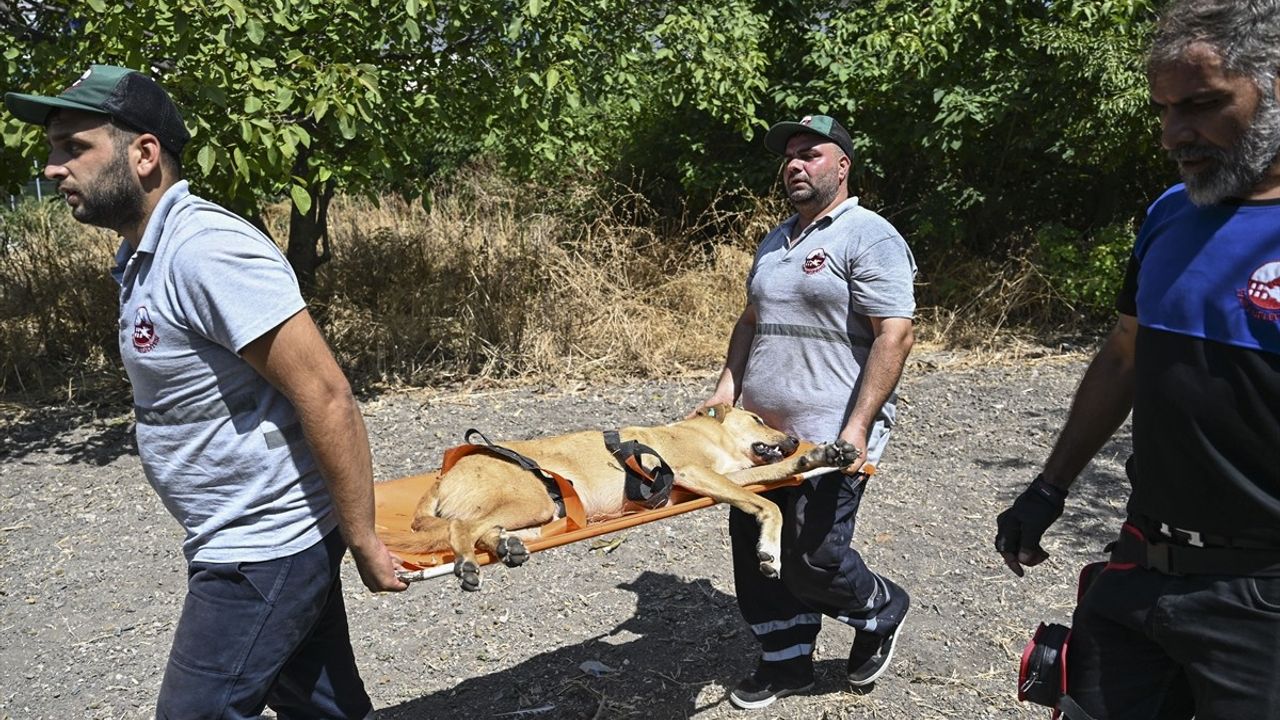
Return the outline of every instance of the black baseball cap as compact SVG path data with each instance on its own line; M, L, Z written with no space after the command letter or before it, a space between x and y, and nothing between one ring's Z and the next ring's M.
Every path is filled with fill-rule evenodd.
M785 121L774 124L767 132L765 138L765 147L777 155L785 155L787 144L791 137L799 133L807 133L817 135L835 142L846 155L852 159L853 149L850 136L843 126L832 117L825 115L807 115L798 121Z
M154 135L165 149L180 157L182 150L191 137L177 108L163 88L148 76L126 68L104 65L92 65L69 87L54 97L7 92L4 97L5 104L18 119L32 124L45 125L51 112L56 109L68 109L108 115L137 131Z

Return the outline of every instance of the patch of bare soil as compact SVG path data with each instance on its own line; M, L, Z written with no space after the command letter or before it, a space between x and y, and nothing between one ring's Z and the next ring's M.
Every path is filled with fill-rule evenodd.
M900 422L878 475L868 490L854 542L873 566L910 590L914 605L891 668L868 694L850 694L842 677L853 630L828 619L819 638L817 687L808 695L785 698L760 712L738 711L727 702L726 692L755 666L757 649L735 606L724 507L714 507L609 536L535 554L522 568L490 567L480 593L462 593L452 576L415 585L405 594L375 596L364 591L349 560L343 572L353 641L380 719L483 718L1044 718L1048 711L1015 702L1014 685L1019 653L1037 621L1068 621L1078 567L1096 557L1117 528L1127 490L1121 464L1130 447L1126 428L1093 464L1046 543L1053 558L1020 581L1007 572L992 549L995 516L1034 475L1063 419L1084 364L1080 357L976 368L939 352L917 355L903 380ZM9 409L0 452L0 718L149 718L186 585L180 531L146 484L133 447L130 415L79 408ZM712 387L711 377L598 386L387 394L364 399L379 480L415 474L438 466L441 453L473 426L495 439L672 421L694 406Z

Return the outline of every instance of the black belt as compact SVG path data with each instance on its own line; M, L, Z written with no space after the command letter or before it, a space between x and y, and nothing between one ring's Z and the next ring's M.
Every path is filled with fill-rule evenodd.
M1211 548L1232 548L1280 551L1280 543L1254 540L1246 538L1232 537L1174 527L1140 514L1132 514L1129 519L1130 524L1138 528L1147 538L1158 539L1177 545Z
M1224 575L1266 577L1280 577L1280 548L1205 547L1148 541L1136 526L1126 523L1117 542L1112 547L1111 563L1131 563L1168 575Z

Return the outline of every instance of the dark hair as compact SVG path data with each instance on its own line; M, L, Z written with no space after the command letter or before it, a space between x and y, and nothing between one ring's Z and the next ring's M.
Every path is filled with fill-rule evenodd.
M120 152L142 133L129 125L112 116L108 116L112 141L116 151ZM167 165L170 173L177 179L182 179L182 167L180 158L161 144L161 153L162 163Z
M1211 45L1221 57L1226 70L1231 73L1250 77L1261 92L1271 98L1274 94L1274 83L1280 68L1280 0L1175 0L1161 13L1147 61L1148 73L1180 59L1191 44L1202 42Z

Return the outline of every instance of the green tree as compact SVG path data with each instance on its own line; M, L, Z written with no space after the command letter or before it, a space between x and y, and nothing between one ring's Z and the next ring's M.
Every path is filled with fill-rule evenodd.
M716 0L687 8L653 0L260 0L163 0L60 2L22 2L0 14L0 20L17 41L5 51L4 88L55 93L90 62L112 63L148 71L167 86L184 112L194 136L184 160L203 190L253 219L265 202L287 196L292 202L287 254L306 287L317 269L328 257L327 210L335 190L373 195L391 189L414 193L428 176L482 153L494 154L515 169L553 174L605 167L636 123L663 114L659 108L689 103L717 122L745 130L755 121L755 101L764 91L763 55L758 46L765 29L743 0ZM40 133L5 118L5 155L36 154ZM21 163L5 163L9 172L21 172Z

